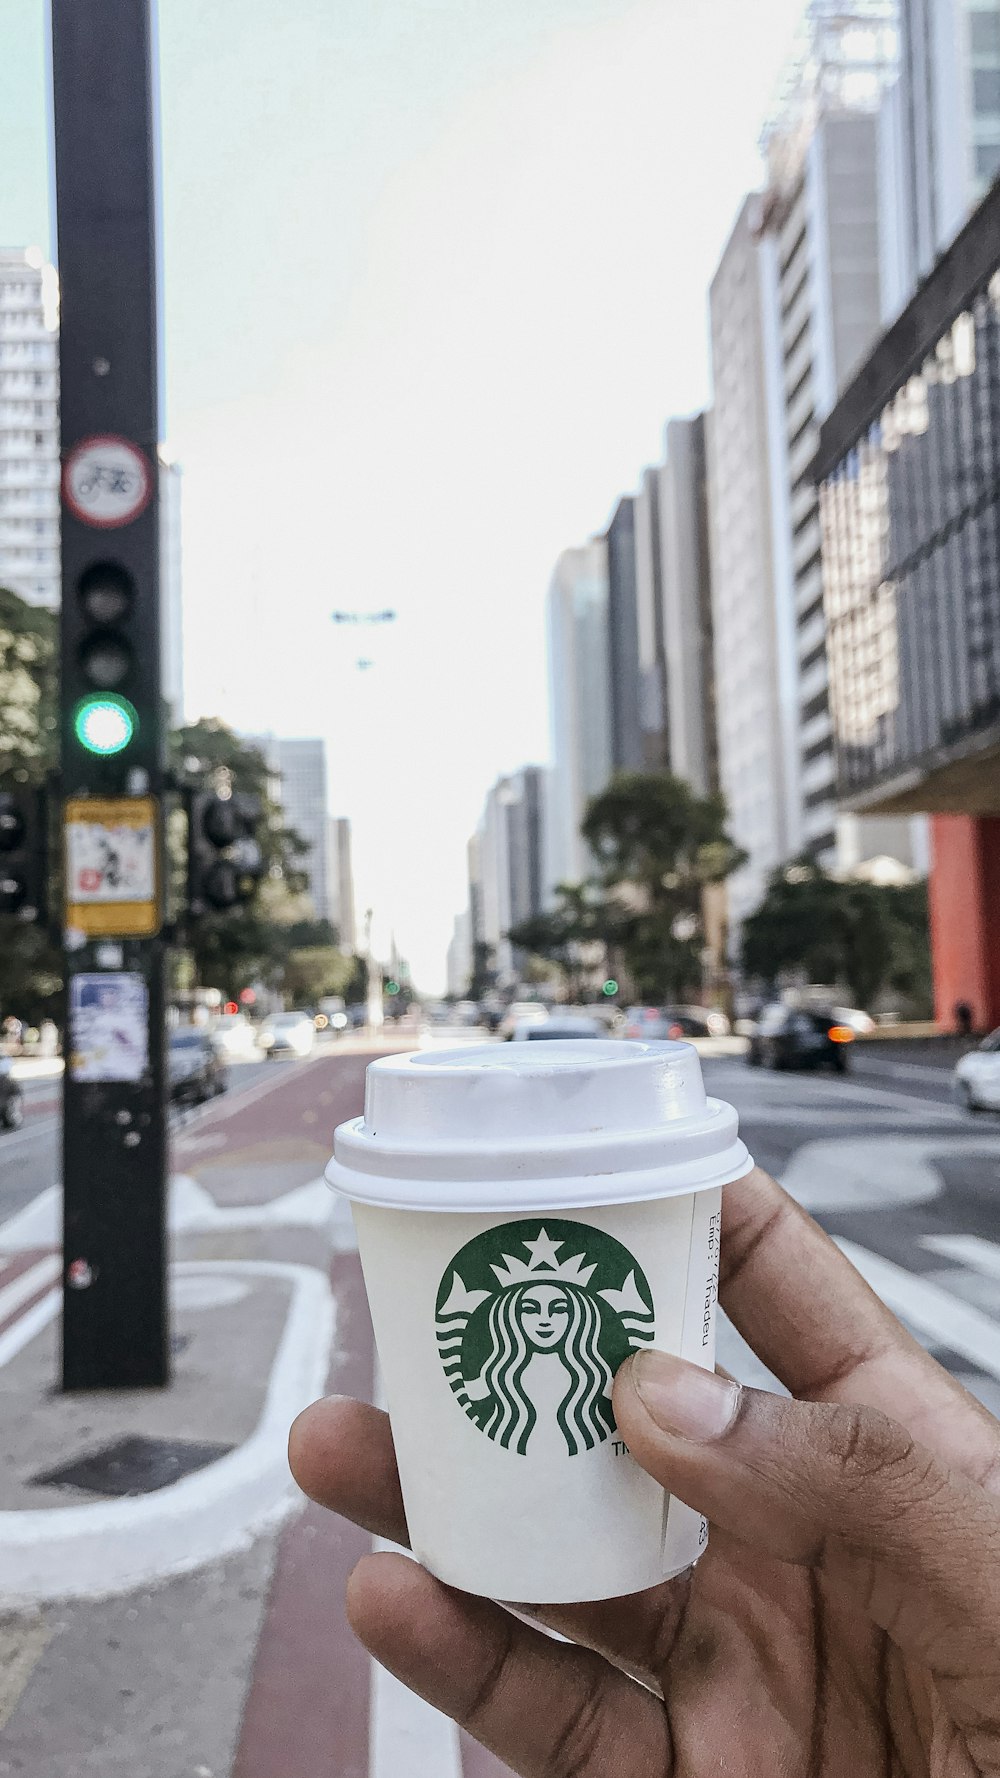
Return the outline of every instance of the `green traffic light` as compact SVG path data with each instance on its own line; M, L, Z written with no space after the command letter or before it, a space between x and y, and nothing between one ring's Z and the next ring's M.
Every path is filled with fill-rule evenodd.
M87 751L100 756L113 756L124 750L132 740L138 728L138 715L132 704L122 697L109 695L86 698L78 707L74 719L74 731L79 742Z
M617 981L613 979L608 979L603 985L602 992L607 996L612 996L618 992L619 985Z
M397 995L401 992L399 983L394 980L388 980L385 985L385 991L386 995L392 997Z

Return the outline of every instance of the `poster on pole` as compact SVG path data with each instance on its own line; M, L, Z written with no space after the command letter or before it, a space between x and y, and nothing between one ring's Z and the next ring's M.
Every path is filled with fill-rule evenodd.
M159 927L157 852L158 803L153 797L121 798L78 798L68 800L65 808L66 926L90 936L151 936Z
M70 1077L77 1082L138 1082L148 1068L148 988L142 975L130 971L73 974L69 979Z

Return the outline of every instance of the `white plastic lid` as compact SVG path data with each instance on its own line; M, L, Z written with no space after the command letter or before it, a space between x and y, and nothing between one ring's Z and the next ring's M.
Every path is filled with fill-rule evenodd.
M753 1164L738 1134L737 1114L730 1104L706 1097L697 1052L687 1043L581 1039L477 1046L454 1050L428 1050L380 1058L367 1067L365 1115L338 1127L326 1180L350 1199L396 1209L502 1211L579 1207L665 1197L725 1184L746 1174Z

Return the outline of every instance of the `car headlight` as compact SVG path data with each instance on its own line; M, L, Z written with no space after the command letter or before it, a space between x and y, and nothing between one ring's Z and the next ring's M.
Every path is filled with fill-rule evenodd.
M259 1041L260 1047L267 1049L273 1047L274 1041L273 1033L265 1032L260 1034Z

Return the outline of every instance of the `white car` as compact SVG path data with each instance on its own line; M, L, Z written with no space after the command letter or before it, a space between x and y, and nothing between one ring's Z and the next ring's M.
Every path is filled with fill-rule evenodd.
M228 1060L255 1058L257 1053L257 1038L255 1028L244 1013L222 1014L211 1028L210 1034L217 1050Z
M531 1021L542 1022L549 1017L548 1009L540 1002L515 1002L506 1008L498 1027L498 1034L503 1039L510 1037L518 1024L526 1024Z
M313 1018L307 1012L291 1012L276 1013L263 1024L257 1041L269 1060L282 1055L289 1055L302 1060L311 1054L315 1043L316 1033Z
M1000 1027L982 1041L978 1047L960 1058L954 1072L954 1085L959 1098L969 1111L1000 1110Z
M523 1019L517 1022L509 1034L509 1040L517 1042L548 1040L588 1039L601 1039L607 1036L606 1028L598 1018L580 1016L551 1017Z

